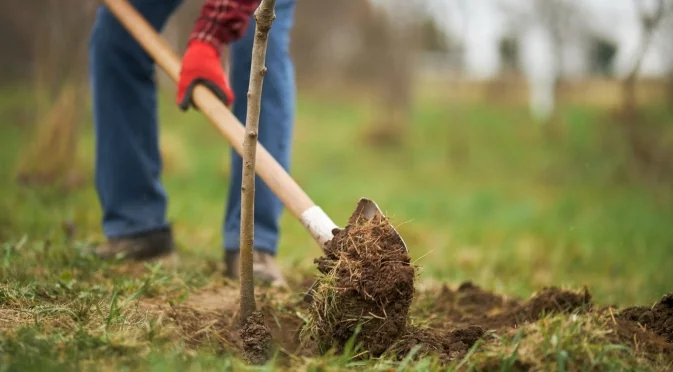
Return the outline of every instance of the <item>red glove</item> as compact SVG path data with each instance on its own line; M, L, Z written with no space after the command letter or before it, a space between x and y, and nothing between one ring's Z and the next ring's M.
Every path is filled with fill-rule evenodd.
M197 84L201 83L210 89L228 108L232 104L234 97L233 93L224 74L220 59L219 53L216 48L207 43L196 40L190 43L183 58L178 84L177 99L177 103L184 112L191 106L195 107L192 98L193 90Z

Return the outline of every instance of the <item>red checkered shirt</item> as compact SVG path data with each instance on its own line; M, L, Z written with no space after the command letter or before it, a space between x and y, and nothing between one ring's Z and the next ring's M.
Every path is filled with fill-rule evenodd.
M200 16L196 20L194 28L190 36L189 41L198 40L209 43L214 46L219 50L222 45L228 44L239 39L244 33L254 12L258 7L261 0L206 0L201 10Z

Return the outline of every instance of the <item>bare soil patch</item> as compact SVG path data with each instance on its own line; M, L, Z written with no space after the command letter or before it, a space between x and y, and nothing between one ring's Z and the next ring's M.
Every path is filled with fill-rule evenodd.
M669 343L673 343L673 293L669 293L651 307L646 307L642 306L636 307L629 307L620 312L619 316L620 320L625 320L630 322L639 324L649 331L656 334L664 339Z
M303 321L299 314L307 306L294 299L294 293L282 292L273 288L256 288L258 311L253 322L240 326L238 317L239 305L239 289L235 284L225 282L223 286L219 284L204 288L192 294L183 302L179 304L169 305L167 299L160 300L161 305L157 305L156 300L144 306L153 306L156 311L165 312L174 325L179 336L187 346L194 349L206 347L219 354L233 354L251 361L261 359L263 354L254 354L265 349L264 356L268 356L267 352L278 352L282 355L297 354L306 349L300 347L299 334Z
M632 307L621 310L609 307L596 307L591 300L591 294L587 288L577 291L563 290L555 287L545 288L526 299L510 298L484 290L470 282L464 282L455 291L444 285L439 291L430 291L417 294L418 299L423 305L412 308L411 316L421 319L430 318L427 328L410 331L394 349L401 356L406 354L416 345L421 344L420 354L435 353L443 360L454 360L462 358L474 344L478 338L487 337L490 330L499 334L507 334L525 325L536 321L547 315L564 314L575 314L609 318L609 333L614 342L629 345L639 352L654 359L659 355L673 362L673 342L671 335L673 320L673 293L665 295L661 300L651 306ZM476 334L482 335L475 339Z
M295 356L318 356L330 350L341 353L352 337L360 347L358 357L379 356L402 359L415 349L417 358L433 354L446 364L462 359L479 340L492 346L496 335L511 335L519 329L552 315L587 316L608 321L597 322L611 342L629 345L640 355L657 360L664 358L673 362L673 292L650 306L639 306L622 309L595 306L588 288L573 291L554 287L543 288L528 298L515 298L488 291L471 282L465 282L454 288L445 285L438 289L414 291L415 270L406 251L383 217L372 220L353 219L344 230L335 231L335 236L316 263L320 273L312 304L303 303L303 294L311 285L311 280L300 281L288 292L262 287L256 289L258 311L253 319L241 328L238 323L239 289L235 283L226 281L191 293L184 302L169 305L169 298L145 298L140 303L152 313L163 313L174 325L179 338L190 348L208 347L218 353L232 354L255 363L264 361L270 356L267 352L278 353L280 362L288 365ZM518 361L517 367L525 370L533 367Z
M380 275L390 281L398 281L396 285L383 284L365 273L351 276L344 271L343 283L333 279L333 294L346 294L349 298L332 301L331 306L344 306L328 320L339 320L337 324L324 324L322 336L331 337L332 348L337 350L354 334L356 320L364 321L359 340L363 347L358 353L362 357L375 354L400 360L416 349L415 358L432 355L445 363L455 363L463 358L479 340L483 343L478 348L498 344L493 335L510 335L548 315L592 317L601 328L594 330L606 336L608 342L628 345L642 357L657 361L665 360L673 364L673 293L667 294L650 306L637 306L620 309L613 307L599 307L592 303L590 292L586 288L574 291L552 287L543 289L526 298L513 298L485 290L468 281L454 288L447 286L415 292L408 289L410 277L398 274ZM175 293L141 298L137 306L132 304L124 311L128 321L138 324L153 317L163 328L162 334L169 339L183 343L190 349L207 349L218 354L230 354L252 362L264 360L270 356L266 351L276 354L280 363L289 367L297 357L316 357L328 351L319 342L302 337L313 325L309 317L316 309L301 300L311 281L303 281L289 291L261 287L256 289L258 309L257 322L240 327L237 319L239 287L234 283L223 281L190 293L182 302ZM0 330L7 336L23 326L32 325L38 312L41 326L51 329L75 329L75 321L69 312L44 313L45 304L35 308L26 303L0 302ZM98 329L105 317L86 320L87 327ZM364 312L379 311L386 308L387 316L384 320ZM535 367L519 360L517 365L522 371ZM144 337L142 332L127 334L131 343L135 337ZM383 261L372 260L377 265L391 265ZM344 314L352 316L356 319L350 322ZM371 300L380 296L388 301ZM409 295L415 296L412 304Z

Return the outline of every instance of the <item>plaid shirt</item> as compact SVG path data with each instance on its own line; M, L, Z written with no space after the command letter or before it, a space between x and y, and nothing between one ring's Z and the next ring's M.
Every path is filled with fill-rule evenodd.
M219 50L223 45L228 44L242 37L249 23L251 17L261 1L262 0L205 0L205 3L201 9L200 15L197 19L193 30L188 41L198 40L209 43Z

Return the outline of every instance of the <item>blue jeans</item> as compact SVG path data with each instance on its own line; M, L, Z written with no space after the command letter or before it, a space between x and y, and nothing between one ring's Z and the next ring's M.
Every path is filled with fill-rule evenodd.
M107 238L130 236L169 227L166 216L167 196L160 180L162 161L159 151L155 65L153 60L104 6L99 9L90 40L90 65L95 133L95 184L103 212L102 227ZM276 5L276 16L269 35L266 64L268 71L264 78L259 128L259 141L285 169L289 171L295 102L294 66L289 54L290 34L294 20L295 0L277 0ZM260 178L256 176L255 205L255 248L275 255L277 250L280 218L284 206ZM244 36L231 45L231 71L230 82L236 98L232 110L240 122L246 124L247 98L255 22L253 17ZM232 148L230 184L222 230L225 251L239 250L240 214L240 195L242 170L240 157ZM161 31L168 19L181 4L183 0L129 0L132 4L156 30Z

